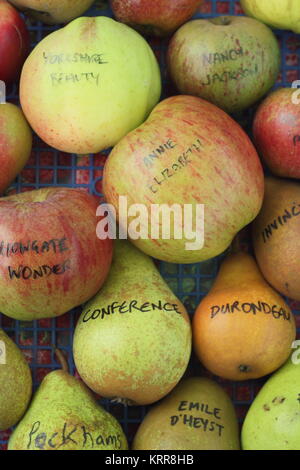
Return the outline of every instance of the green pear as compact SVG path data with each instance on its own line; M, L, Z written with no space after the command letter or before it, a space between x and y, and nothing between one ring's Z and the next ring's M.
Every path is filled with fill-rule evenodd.
M62 370L53 371L46 376L38 389L26 414L11 436L7 450L127 450L128 446L126 438L121 427L115 418L98 405L90 390L80 381L69 374L65 360L60 359L63 366Z
M145 405L159 400L172 390L184 374L189 361L191 350L191 328L188 315L183 305L175 296L161 277L150 258L125 240L116 242L113 263L108 278L100 292L86 305L75 329L74 342L74 358L77 369L85 383L93 390L102 396L111 398L130 404Z
M5 430L16 424L21 418L26 410L30 400L32 391L32 381L30 369L21 351L16 345L6 334L1 328L0 330L0 431Z
M171 394L157 405L151 409L140 426L135 437L133 445L133 450L236 450L240 449L238 423L232 401L218 384L207 378L193 378L185 379L173 390Z
M47 144L62 151L79 154L96 153L108 147L114 146L120 139L143 122L159 100L161 91L161 78L158 64L152 49L142 36L129 27L105 16L101 17L79 17L64 27L46 36L34 49L24 64L20 84L20 97L22 108L33 129Z
M300 450L300 365L297 351L295 351L288 360L266 383L260 391L251 406L244 422L242 430L242 447L246 450Z

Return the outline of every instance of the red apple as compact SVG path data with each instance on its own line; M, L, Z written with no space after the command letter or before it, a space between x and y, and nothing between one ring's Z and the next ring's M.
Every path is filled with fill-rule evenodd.
M236 234L256 217L262 205L264 186L262 166L254 146L242 128L227 114L209 102L196 97L179 95L160 102L154 109L144 124L130 133L117 144L109 155L104 168L103 189L107 202L114 206L121 228L127 230L134 244L147 254L164 261L178 263L192 263L204 261L220 254L228 248ZM170 209L174 203L182 207L187 204L191 211L190 220L194 221L195 233L190 237L185 229L175 235L175 230L184 226L183 219L173 218L174 223L170 224L169 236L163 236L163 230L156 231L157 237L153 236L152 210L156 208L163 210L157 219L160 230L170 218L164 208ZM124 219L124 210L121 211L120 196L127 196L127 207L143 203L147 214L137 224L137 216L128 213L128 220ZM197 213L200 205L204 205L204 245L196 242L193 247L187 245L187 239L199 239L202 229L200 224L196 227ZM140 229L132 231L135 222ZM139 231L143 236L137 236Z
M96 215L97 203L94 197L80 189L62 188L44 188L0 199L0 311L13 318L27 321L43 318L56 317L85 302L98 292L108 273L112 256L112 240L98 240L96 233L97 219Z
M116 0L111 0L111 7L115 15L118 20L131 26L146 34L153 34L159 36L164 36L173 32L184 23L192 16L203 1L204 0Z
M1 169L0 174L0 195L9 186L24 167L30 156L32 144L32 135L31 130L20 108L10 103L0 104L0 165Z
M30 40L29 34L25 22L15 8L10 5L6 0L0 0L0 79L7 83L12 81L17 78L21 70L23 64L29 52Z
M298 93L295 89L289 88L282 88L269 95L260 105L255 116L253 126L254 140L258 150L267 165L275 175L293 178L300 178L300 104L292 98Z

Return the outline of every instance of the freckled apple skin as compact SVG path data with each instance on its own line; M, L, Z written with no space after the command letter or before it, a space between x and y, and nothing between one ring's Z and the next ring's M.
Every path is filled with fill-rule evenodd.
M264 96L275 83L280 71L280 50L278 42L272 31L265 25L251 18L244 17L224 16L215 18L192 20L181 27L172 38L169 45L167 56L168 68L173 81L180 93L198 96L215 104L229 113L238 112L248 108Z
M27 162L30 156L32 145L32 135L31 130L26 120L22 111L16 106L9 103L0 104L0 165L1 169L0 176L0 195L9 185L21 171Z
M10 0L16 7L25 12L34 18L47 24L53 24L66 23L80 16L93 4L94 0Z
M30 54L23 67L20 84L20 97L22 108L31 126L40 137L49 145L64 152L82 154L97 153L104 149L114 146L119 140L145 120L160 98L161 88L161 80L159 66L152 50L144 38L131 28L105 16L92 18L82 17L77 19L43 39Z
M118 21L125 23L146 34L152 34L158 36L165 36L173 32L186 21L191 18L198 8L203 2L203 0L116 0L110 0L111 7Z
M299 95L296 89L288 88L282 88L272 93L263 101L258 109L254 119L253 128L254 141L258 151L272 172L277 176L300 179L300 104L293 103L293 96L298 99Z
M112 256L112 240L98 240L96 233L97 219L96 215L97 203L94 197L84 191L77 189L52 187L27 192L0 199L0 311L10 317L20 320L29 321L37 319L55 317L60 315L88 300L100 289L108 273ZM21 253L19 249L17 253L7 256L5 251L1 249L1 242L8 243L22 242L25 246L28 241L37 241L40 247L43 241L66 238L63 251L50 249L39 254L32 250ZM9 267L15 270L20 266L28 266L33 270L45 265L51 266L67 262L69 267L64 273L62 268L59 274L50 274L46 271L47 275L27 278L10 278Z
M6 83L10 83L17 78L21 70L21 68L29 52L30 39L28 30L24 21L15 8L10 5L6 0L0 0L0 79Z
M246 14L275 28L280 29L286 29L294 31L296 33L300 33L300 14L299 1L297 0L241 0L241 5L245 13Z
M255 148L246 134L234 120L220 109L206 101L195 97L179 95L162 101L153 111L146 122L119 142L109 156L105 165L103 187L106 200L116 208L118 215L119 196L127 196L128 207L136 203L145 204L150 218L151 204L192 204L194 221L196 217L196 204L204 204L204 245L202 249L186 250L187 238L177 239L165 239L152 239L150 225L146 227L149 239L131 240L137 247L149 255L164 261L179 263L191 263L203 261L222 253L230 244L235 235L255 218L261 208L264 190L263 170ZM202 143L200 151L187 152L189 163L181 168L173 167L180 164L178 159L198 138ZM159 158L149 159L149 155L168 140L172 141L175 147L165 151ZM171 176L164 179L162 175L166 168ZM128 226L131 222L135 217L129 217ZM155 182L154 177L160 182Z

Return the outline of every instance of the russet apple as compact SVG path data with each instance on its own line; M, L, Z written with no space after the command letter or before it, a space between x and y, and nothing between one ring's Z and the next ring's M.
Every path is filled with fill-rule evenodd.
M241 0L241 6L246 14L263 22L277 29L286 29L294 31L296 33L300 33L300 9L299 0Z
M58 316L88 300L100 289L109 271L112 255L112 240L100 240L96 234L97 219L96 215L97 203L94 197L79 189L51 187L27 192L0 199L0 311L10 317L25 321Z
M279 45L275 36L267 26L251 18L230 16L222 16L217 18L192 20L181 27L171 39L168 50L168 67L172 78L180 93L198 96L212 102L229 113L237 112L248 108L265 95L274 84L279 74L280 68L280 52Z
M161 81L158 63L150 46L136 31L107 17L87 18L83 17L75 20L63 28L50 34L37 45L25 63L22 72L20 86L20 97L23 110L30 124L37 134L49 145L65 152L81 154L97 153L106 148L113 146L124 136L143 122L159 99L161 91Z
M254 119L253 128L254 141L257 148L267 165L275 175L293 178L300 178L300 103L293 102L293 96L296 90L292 88L282 88L272 93L263 101L258 109Z
M121 226L124 230L124 220L119 211L120 196L127 196L128 208L136 203L145 205L148 215L148 221L154 220L149 216L155 204L164 205L170 208L173 204L188 205L192 210L190 220L197 222L197 206L204 203L204 247L186 247L188 239L192 233L184 230L181 238L176 239L174 235L175 231L170 230L170 240L162 236L162 229L155 239L151 230L155 224L141 221L146 236L131 240L137 247L149 255L164 261L180 263L190 263L203 261L222 253L230 244L235 235L255 218L261 207L264 189L264 183L262 167L255 149L245 132L231 117L211 103L196 97L178 95L162 101L153 111L146 122L119 142L110 154L104 168L103 189L107 202L114 206ZM183 224L174 218L175 222L170 224L171 228ZM128 228L135 218L128 213ZM161 230L165 217L161 213L159 224Z
M10 0L10 2L18 8L34 18L47 24L53 24L66 23L80 16L93 4L94 0Z
M118 21L125 23L134 28L146 34L153 34L159 36L165 36L175 31L180 26L193 16L203 0L119 0L110 0L111 7Z
M7 103L2 103L0 106L0 165L1 169L0 174L0 195L9 186L24 167L30 157L32 145L32 135L31 130L21 110L13 104Z
M28 31L25 22L15 8L10 5L6 0L0 0L0 80L1 80L7 83L11 82L17 78L21 70L23 64L29 52L30 40Z

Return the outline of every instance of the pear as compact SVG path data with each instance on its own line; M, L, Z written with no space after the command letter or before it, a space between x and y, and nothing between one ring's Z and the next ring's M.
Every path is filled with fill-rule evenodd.
M121 427L115 418L98 405L93 395L83 383L69 374L66 362L61 353L57 353L63 368L51 372L45 377L37 391L26 414L11 436L8 446L8 450L127 450L128 446L126 438Z
M175 296L161 277L150 258L125 240L116 242L113 263L107 280L101 290L85 307L75 329L74 342L74 358L77 369L84 382L98 394L124 403L143 405L152 403L162 398L174 388L184 373L189 361L191 350L191 331L189 317L183 305Z
M288 360L265 384L256 397L247 414L242 429L242 447L246 450L300 450L300 371L299 358L294 357L300 353L294 352Z
M49 145L61 151L80 154L97 153L106 148L113 146L130 131L140 125L146 118L160 98L161 88L161 79L158 63L151 48L144 38L131 28L110 18L104 17L79 17L64 27L53 32L44 38L33 50L24 64L20 82L20 99L23 111L35 132ZM34 75L35 85L31 86Z
M265 281L253 257L247 253L239 252L228 256L222 264L216 279L210 292L201 302L196 311L193 323L194 345L196 353L205 367L215 374L230 380L244 380L252 378L259 378L272 372L281 366L288 358L296 333L294 316L285 302Z
M66 23L80 16L93 4L94 0L10 0L10 3L31 16L35 19L43 22L47 24L53 24Z
M0 431L5 430L16 424L22 417L27 408L31 397L32 389L32 381L30 369L22 353L15 343L10 339L2 329L0 329Z
M300 240L299 236L300 228L300 183L295 181L284 179L271 177L267 177L265 184L265 195L262 209L258 216L253 223L253 242L257 261L266 280L277 290L284 295L296 300L300 300Z
M238 423L232 401L218 384L207 378L194 377L182 381L167 397L149 411L138 430L133 443L133 450L236 450L240 449Z

